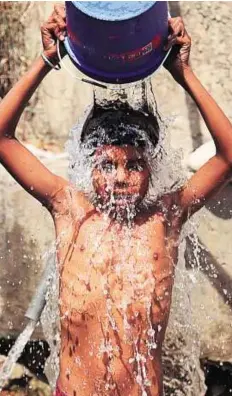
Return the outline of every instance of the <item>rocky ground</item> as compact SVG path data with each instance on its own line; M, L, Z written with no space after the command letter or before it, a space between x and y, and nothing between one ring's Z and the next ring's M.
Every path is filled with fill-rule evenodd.
M16 364L11 375L10 379L4 388L0 393L1 396L42 396L51 396L52 392L50 386L43 381L40 380L34 375L24 366L20 364ZM3 364L6 358L5 356L0 355L0 366Z
M17 364L6 387L0 393L1 396L52 396L52 391L49 385L39 379L26 368L19 364ZM224 365L224 367L220 366L219 362L217 366L214 362L205 362L205 367L207 374L207 381L209 386L205 396L229 396L232 392L230 391L232 384L232 370L231 365ZM185 396L186 392L187 378L180 378L181 374L180 372L177 378L173 378L171 382L165 386L165 396ZM0 356L0 364L5 360L5 356ZM198 396L200 395L192 394L194 396Z
M45 356L42 356L42 360L38 363L40 367L39 371L35 369L36 365L30 362L35 362L34 358L28 353L24 353L19 361L26 364L16 364L9 380L6 384L4 388L0 393L1 396L52 396L52 392L51 387L46 383L46 378L43 374L43 367L45 360ZM199 391L194 390L194 388L191 377L191 372L187 363L184 368L182 361L184 357L181 351L183 346L183 340L179 339L175 344L170 340L166 340L163 356L163 361L165 369L165 376L164 380L165 396L200 396ZM229 396L232 392L232 365L228 363L217 362L202 360L200 364L203 371L201 375L205 376L207 390L202 392L202 396ZM0 368L6 359L6 355L0 355ZM36 348L35 346L33 356L36 354ZM31 350L31 344L27 350ZM27 369L30 365L31 370ZM47 349L45 354L47 357Z

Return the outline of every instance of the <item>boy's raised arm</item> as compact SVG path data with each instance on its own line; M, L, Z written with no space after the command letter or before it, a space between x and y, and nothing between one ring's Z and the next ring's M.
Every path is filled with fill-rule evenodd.
M189 58L191 43L190 37L188 36L181 18L172 18L170 22L172 33L172 44L174 44L170 57L165 65L177 82L185 89L195 102L215 143L216 149L216 155L212 158L197 171L182 189L180 193L180 203L182 210L184 220L204 205L209 198L226 182L231 175L232 163L232 126L230 122L223 112L197 78L189 65Z
M41 55L33 64L29 70L9 92L0 103L0 161L4 166L21 185L25 189L45 205L49 207L51 198L66 182L61 178L53 174L30 152L18 141L15 135L16 128L21 115L29 100L43 79L52 68L43 60ZM56 43L57 38L62 40L65 27L65 21L64 8L58 5L49 19L41 28L44 53L51 63L55 64L57 62L56 55Z

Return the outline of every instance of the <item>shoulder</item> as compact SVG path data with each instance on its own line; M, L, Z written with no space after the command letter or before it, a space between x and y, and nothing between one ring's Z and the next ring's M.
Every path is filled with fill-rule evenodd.
M164 219L171 221L172 219L181 218L182 215L180 201L181 189L176 191L165 194L159 198L158 199L154 205L149 209L151 217L152 216L156 216L158 215Z
M93 206L90 202L86 194L79 190L73 185L69 182L66 183L59 187L53 195L51 202L51 213L54 218L59 217L69 217L71 221L71 219L77 218L81 218L86 215L87 212L93 210Z

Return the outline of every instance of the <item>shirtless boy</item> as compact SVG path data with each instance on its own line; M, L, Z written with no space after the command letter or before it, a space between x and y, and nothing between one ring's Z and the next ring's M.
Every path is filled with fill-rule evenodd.
M3 165L28 192L48 208L54 221L58 242L58 257L60 268L60 296L61 330L60 369L56 394L73 396L108 395L134 396L141 395L163 396L161 350L168 320L175 269L178 253L178 239L182 226L186 219L203 206L209 197L219 189L231 174L232 152L232 127L229 121L196 77L189 64L189 58L191 42L180 17L169 20L170 29L169 46L173 45L173 50L165 66L174 78L194 100L215 142L217 153L177 192L160 197L148 211L139 209L149 185L149 169L143 155L142 144L135 148L134 140L110 144L103 144L95 149L93 156L92 181L95 193L95 200L91 200L66 181L47 170L15 137L15 130L20 117L31 96L43 79L51 69L40 55L29 70L3 99L0 105L0 158ZM52 40L63 40L65 29L65 15L63 6L56 6L54 12L42 29L43 52L52 63L57 63L56 47ZM129 225L127 219L127 208L133 208L133 218Z

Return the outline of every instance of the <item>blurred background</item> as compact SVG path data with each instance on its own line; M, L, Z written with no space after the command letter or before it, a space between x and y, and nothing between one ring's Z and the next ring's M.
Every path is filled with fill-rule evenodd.
M208 390L202 391L203 387L199 383L199 390L208 396L230 395L232 391L232 315L231 311L232 297L232 245L231 241L232 211L232 188L230 182L208 205L201 216L198 234L201 245L199 256L200 264L199 282L195 284L190 297L194 320L198 323L200 346L199 363L202 370L199 374L199 382L206 382ZM18 186L1 166L0 168L0 364L25 325L24 314L41 276L44 264L42 257L54 238L53 224L46 210ZM92 100L93 94L91 86L72 79L62 68L59 72L51 71L42 83L26 108L19 124L17 135L51 170L63 176L67 176L68 160L64 150L70 128L76 123ZM171 16L181 15L192 38L191 64L198 77L222 108L228 117L232 119L231 101L232 97L232 73L231 69L232 57L232 3L217 1L170 1L169 5ZM5 2L1 1L0 6L0 101L31 63L41 52L40 26L52 11L54 3L50 1L40 2ZM211 139L198 112L190 97L178 86L165 70L160 69L152 78L152 83L159 110L163 117L171 117L172 121L169 130L173 147L183 149L183 163L189 175L194 172L198 165L205 157L205 152L196 153L194 165L190 160L190 154ZM40 327L38 327L31 342L27 346L6 389L0 393L4 395L52 395L43 372L43 364L50 352ZM182 372L180 355L176 353L181 347L181 340L173 344L168 338L164 359L167 375L172 386L166 389L166 395L200 395L192 388L187 374ZM191 240L187 240L186 265L190 273L195 264ZM67 66L72 69L71 61L65 59Z

